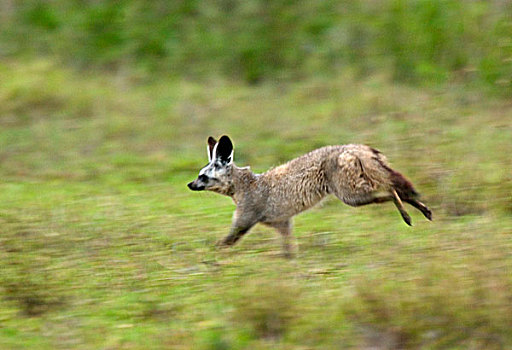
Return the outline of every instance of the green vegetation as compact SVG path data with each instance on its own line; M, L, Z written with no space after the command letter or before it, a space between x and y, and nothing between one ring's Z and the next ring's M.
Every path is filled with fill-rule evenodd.
M253 88L219 79L198 83L182 80L142 83L126 77L77 73L47 61L2 62L0 93L0 179L0 348L77 349L105 348L128 349L211 349L300 348L331 349L370 346L382 348L500 348L512 346L511 274L512 182L510 171L511 106L506 101L486 100L465 90L427 91L390 83L385 76L359 79L347 71L341 79L315 79L293 84L266 83ZM188 192L186 186L206 160L205 137L229 132L236 144L237 163L261 171L321 145L364 141L386 152L395 167L410 177L434 211L435 221L429 222L412 210L415 227L406 227L392 205L351 208L334 199L296 218L294 226L301 250L298 259L288 262L278 256L280 245L274 231L258 226L234 249L217 251L213 243L227 233L233 206L230 199L213 194Z
M6 1L0 24L0 55L12 56L40 54L53 56L77 67L95 66L111 71L136 70L192 77L224 75L252 83L272 79L303 79L321 74L332 75L347 66L355 67L361 75L387 70L396 80L426 84L453 82L477 84L496 94L511 96L512 89L512 3L505 1L417 0L359 1L313 0L304 2L285 0L220 0L204 1L188 0L158 1L128 0L110 1L56 0L50 1L26 0L22 2Z
M512 349L512 176L511 169L512 139L512 39L511 4L501 1L296 1L228 0L198 1L4 1L0 6L0 349L361 349ZM259 172L326 144L365 143L384 151L395 168L408 175L434 213L433 223L411 208L414 227L406 227L392 204L352 208L332 199L296 218L294 232L300 246L297 260L281 258L279 239L273 230L258 225L233 249L215 250L214 243L228 233L233 207L231 199L208 193L193 193L185 186L206 162L206 137L230 134L235 144L235 162Z

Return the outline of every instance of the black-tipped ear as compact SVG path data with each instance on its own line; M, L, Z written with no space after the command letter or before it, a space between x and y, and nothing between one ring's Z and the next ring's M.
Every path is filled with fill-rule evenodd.
M214 148L217 143L217 140L211 136L210 136L207 141L208 145L208 158L210 162L213 156L213 152Z
M229 137L225 135L220 138L218 143L216 147L215 157L221 161L223 163L227 164L232 162L233 160L233 145Z

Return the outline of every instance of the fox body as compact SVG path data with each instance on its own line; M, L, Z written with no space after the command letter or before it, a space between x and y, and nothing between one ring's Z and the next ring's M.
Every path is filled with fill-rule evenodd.
M282 236L284 252L287 256L291 255L291 217L311 207L331 193L350 206L356 206L393 201L406 223L411 226L411 220L404 207L403 202L410 204L421 211L431 221L432 213L425 205L417 200L418 195L410 181L401 174L391 168L385 156L377 150L365 145L354 144L330 146L317 149L261 174L254 174L248 167L240 168L233 163L233 145L228 136L222 136L218 142L212 136L208 140L208 153L209 163L201 170L197 179L187 185L192 190L208 190L232 197L236 207L230 234L219 243L222 246L233 245L257 223L262 223L277 229Z

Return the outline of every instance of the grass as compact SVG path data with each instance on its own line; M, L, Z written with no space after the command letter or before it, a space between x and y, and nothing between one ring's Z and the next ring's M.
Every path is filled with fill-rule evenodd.
M512 182L510 167L512 107L508 101L483 99L478 92L462 85L443 90L414 89L390 83L389 76L375 76L358 81L349 70L340 76L291 84L264 84L252 88L216 78L202 83L162 78L153 82L129 75L81 75L46 61L4 62L0 64L0 266L0 347L11 349L193 349L253 349L424 348L431 349L504 348L512 346L512 280L511 276ZM409 176L433 210L435 221L429 222L411 208L414 228L405 226L392 205L350 208L332 199L296 218L294 232L300 246L299 258L289 262L279 257L279 241L272 230L259 225L234 249L217 251L213 243L227 233L233 208L230 199L207 193L190 193L185 185L206 161L205 142L208 135L230 134L235 142L235 161L260 172L320 145L359 142L371 144L386 153L395 167Z
M354 67L362 77L387 70L396 81L436 86L446 82L462 82L475 85L495 96L510 97L512 90L512 5L506 1L420 0L388 0L384 1L354 0L341 4L336 0L313 0L299 3L286 0L236 0L207 2L183 0L168 2L135 0L88 2L27 0L3 5L0 24L0 56L14 58L25 56L51 56L76 68L89 69L93 67L114 72L137 70L155 75L170 74L181 77L224 76L251 84L272 81L277 77L291 81L323 75L335 75L346 66Z

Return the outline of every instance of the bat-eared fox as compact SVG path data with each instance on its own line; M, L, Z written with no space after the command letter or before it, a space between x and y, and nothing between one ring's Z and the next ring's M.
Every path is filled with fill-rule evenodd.
M417 199L418 194L409 180L391 168L385 156L379 151L366 145L354 144L328 146L317 149L261 174L254 174L249 167L237 167L233 161L233 144L228 136L222 136L218 141L209 136L207 148L209 163L201 169L197 179L187 185L190 189L196 191L207 190L232 197L236 207L230 232L224 239L219 242L219 246L229 246L234 244L256 224L261 223L273 227L282 235L284 255L292 256L291 234L292 228L291 220L293 216L315 205L328 194L333 194L349 206L356 206L393 201L405 222L411 226L411 219L404 207L403 202L407 203L420 210L427 219L432 220L432 211Z

